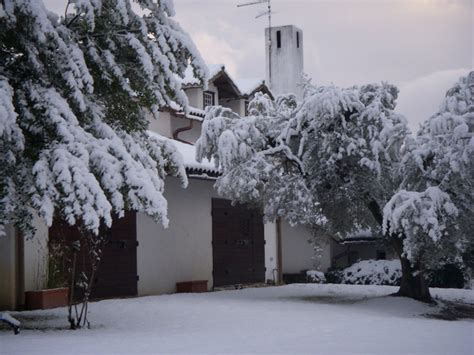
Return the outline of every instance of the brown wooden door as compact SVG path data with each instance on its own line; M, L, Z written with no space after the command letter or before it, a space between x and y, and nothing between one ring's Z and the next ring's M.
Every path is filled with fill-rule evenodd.
M108 232L108 238L104 247L103 253L98 271L94 281L91 297L96 298L102 298L128 296L137 296L137 283L138 279L137 272L137 251L136 216L136 212L127 212L123 218L114 218L112 227Z
M91 298L105 298L131 296L137 296L137 251L136 216L136 212L127 212L123 218L114 218L112 228L106 231L106 240L104 245L99 267L94 279L91 296ZM63 244L70 244L76 240L81 240L78 228L69 226L64 222L55 220L52 227L49 229L50 241L63 240ZM82 247L77 259L77 270L76 275L83 271L90 276L91 263L89 254ZM77 290L77 295L81 295L81 291Z
M231 206L230 201L219 199L212 199L212 226L213 248L213 266L214 286L218 287L228 285L265 282L264 237L263 215L257 210L248 208L244 205Z

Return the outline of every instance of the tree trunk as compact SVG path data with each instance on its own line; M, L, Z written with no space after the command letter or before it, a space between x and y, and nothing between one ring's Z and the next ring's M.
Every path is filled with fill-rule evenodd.
M429 289L428 284L421 272L417 272L416 270L412 268L410 261L405 258L401 257L400 259L402 268L402 277L399 291L393 295L398 296L408 297L424 302L432 302L432 300Z
M432 301L427 280L424 277L419 264L414 267L408 259L402 256L403 248L402 240L395 237L393 237L393 245L400 259L402 272L402 276L399 291L393 295L396 296L407 297L428 303Z
M403 239L396 236L390 236L390 239L395 250L400 260L402 271L402 277L399 291L393 295L412 298L424 302L432 302L432 299L429 290L428 284L423 275L421 265L416 265L412 267L411 262L403 256ZM383 216L380 207L376 201L372 200L366 205L378 223L382 226L383 220Z

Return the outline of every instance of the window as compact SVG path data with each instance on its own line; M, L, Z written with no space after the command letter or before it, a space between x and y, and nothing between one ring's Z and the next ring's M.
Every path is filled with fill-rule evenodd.
M384 251L377 250L376 253L376 260L385 260L386 258L386 252Z
M249 100L245 100L245 116L246 118L249 114Z
M215 104L215 93L210 91L205 91L203 95L204 108L205 108L209 106L214 106Z
M277 31L276 36L277 34L277 48L281 48L281 31Z
M299 32L296 32L296 38L297 44L297 48L300 48L300 39Z

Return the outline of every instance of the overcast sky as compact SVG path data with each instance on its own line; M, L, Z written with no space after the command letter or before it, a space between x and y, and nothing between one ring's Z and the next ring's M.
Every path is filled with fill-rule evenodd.
M458 78L474 66L473 13L473 1L468 0L290 0L273 0L274 26L292 24L302 28L304 35L305 70L318 85L332 83L343 86L372 82L389 81L401 87L399 110L408 116L412 127L435 111L446 91ZM254 19L264 8L264 4L237 9L236 5L251 0L175 0L177 19L191 35L206 60L211 63L223 63L234 77L265 77L264 29L267 25L267 18Z
M372 82L389 81L401 87L400 110L408 115L413 127L426 115L434 111L448 88L458 77L474 67L474 12L472 0L273 0L274 26L292 24L302 28L304 35L305 70L318 85L332 83L343 86ZM237 9L237 4L252 0L174 0L177 20L191 36L208 63L223 63L235 78L265 77L264 29L267 25L267 18L254 19L265 8L264 4ZM48 0L49 6L63 8L64 0Z

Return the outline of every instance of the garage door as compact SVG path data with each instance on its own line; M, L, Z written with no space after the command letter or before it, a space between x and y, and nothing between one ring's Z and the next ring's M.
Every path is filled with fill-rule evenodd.
M248 208L244 205L231 206L230 201L219 199L212 199L212 226L213 248L213 268L214 286L218 287L221 286L265 282L264 237L263 215L257 210Z
M136 212L127 212L123 218L114 218L112 228L106 232L106 241L104 246L99 268L94 279L91 298L107 298L114 297L133 296L137 295L137 255ZM68 244L81 237L77 228L68 226L65 222L55 221L49 232L51 241L66 240ZM89 255L81 249L77 262L77 273L84 271L90 276L91 264Z

